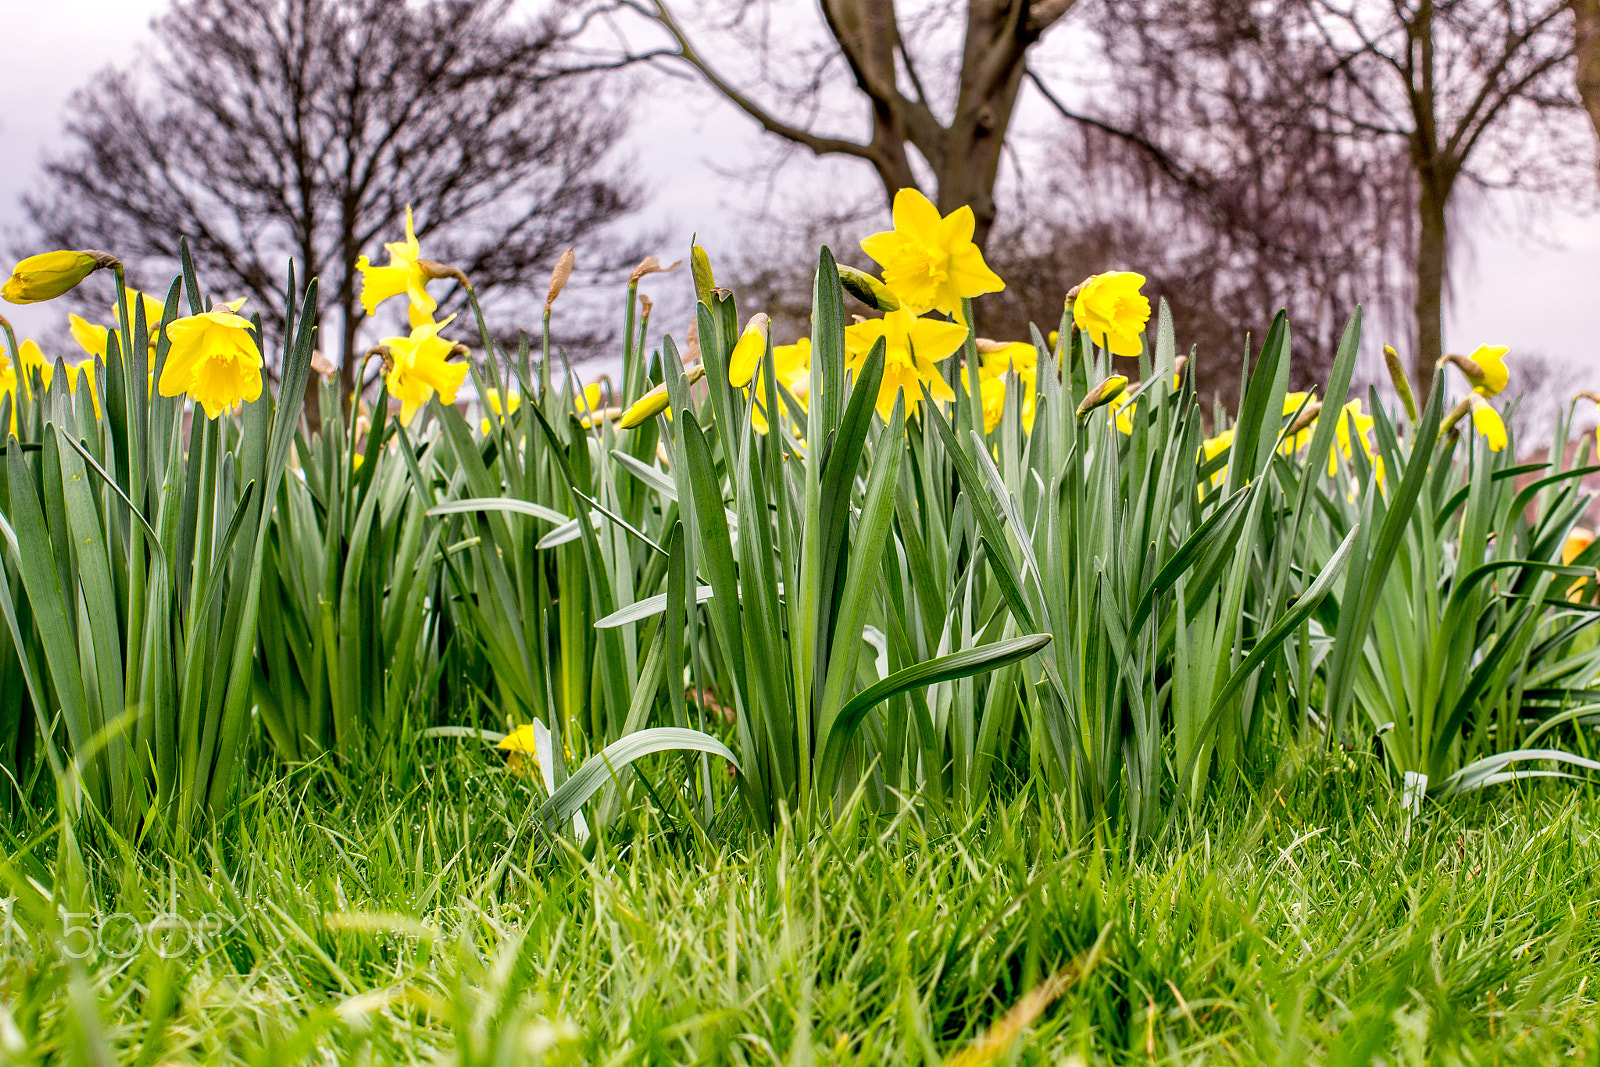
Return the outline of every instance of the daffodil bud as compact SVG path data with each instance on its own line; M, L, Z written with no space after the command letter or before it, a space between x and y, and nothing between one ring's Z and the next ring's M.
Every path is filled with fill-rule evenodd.
M1418 419L1418 412L1408 376L1395 349L1387 344L1384 348L1384 358L1391 380L1408 415L1414 424Z
M575 264L575 248L570 247L562 253L552 273L544 312L548 314L554 302L570 278Z
M765 353L770 319L765 313L758 313L751 318L729 357L728 374L729 384L736 388L743 388L749 384Z
M1315 422L1322 409L1322 403L1313 400L1304 407L1287 431L1287 435L1291 440Z
M1471 394L1466 398L1462 399L1448 411L1441 422L1439 432L1441 437L1453 430L1462 418L1466 417L1472 410L1471 397L1477 394Z
M1090 391L1077 408L1077 417L1081 419L1097 408L1110 403L1126 389L1129 379L1123 375L1111 375Z
M693 244L691 250L691 267L697 298L709 306L712 304L713 292L717 287L707 253L701 245Z
M636 428L667 409L670 404L670 398L666 382L648 391L623 412L618 424L620 429L629 429ZM686 373L686 383L692 385L704 376L704 367L696 365Z
M26 304L54 299L72 290L90 274L99 269L120 267L119 261L108 253L96 250L57 250L28 257L17 264L10 279L0 287L0 296L11 303Z
M848 266L839 265L837 269L843 289L874 310L885 312L896 310L900 307L900 303L891 290L880 280L868 273Z

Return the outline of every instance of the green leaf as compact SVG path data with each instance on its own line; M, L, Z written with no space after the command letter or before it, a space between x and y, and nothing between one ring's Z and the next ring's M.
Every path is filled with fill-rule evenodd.
M695 730L673 727L656 727L624 736L584 762L563 785L556 789L540 808L539 817L548 824L560 825L571 819L593 795L610 782L617 770L644 756L667 751L692 751L709 753L726 759L738 770L743 771L735 755L719 739Z

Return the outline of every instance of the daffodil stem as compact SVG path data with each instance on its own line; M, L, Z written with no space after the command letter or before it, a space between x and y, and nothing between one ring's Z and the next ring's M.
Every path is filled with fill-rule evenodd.
M8 344L8 350L15 364L16 371L26 390L27 399L31 404L32 396L31 383L29 379L28 370L23 364L13 328L8 319L0 318L0 328L3 328ZM13 403L17 402L13 396Z
M627 290L624 319L623 388L624 401L632 400L639 381L639 372L636 366L634 335L637 303L637 281L630 281Z
M980 370L976 345L976 334L972 298L962 298L961 307L962 315L967 327L967 335L964 344L964 354L966 368L969 415L972 429L981 436L984 432L985 422L983 407Z

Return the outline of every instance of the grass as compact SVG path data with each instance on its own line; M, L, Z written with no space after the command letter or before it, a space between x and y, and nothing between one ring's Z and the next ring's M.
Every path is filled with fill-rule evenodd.
M1212 802L1167 845L1130 858L1120 841L1074 842L1035 792L957 819L920 802L892 817L855 813L824 832L783 825L771 839L728 824L704 833L685 814L638 807L584 853L533 832L529 783L467 744L427 742L429 761L349 779L320 766L279 777L265 763L246 776L244 798L199 847L159 859L118 852L104 832L14 823L6 836L8 891L0 936L0 1063L565 1063L940 1064L966 1050L1041 982L1060 999L1035 996L1009 1018L1039 1010L1028 1026L963 1063L1171 1063L1534 1062L1600 1055L1594 1006L1600 955L1600 802L1590 790L1545 782L1427 807L1409 826L1375 758L1347 753L1292 755L1289 771ZM646 772L668 777L679 764L660 756Z

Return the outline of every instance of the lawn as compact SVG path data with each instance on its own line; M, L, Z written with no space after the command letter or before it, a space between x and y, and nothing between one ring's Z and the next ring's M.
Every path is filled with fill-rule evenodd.
M105 854L81 839L73 852L54 825L13 824L6 837L12 895L0 957L0 1047L13 1063L950 1063L1539 1062L1600 1054L1593 989L1600 966L1600 804L1589 789L1540 784L1426 808L1409 822L1371 755L1307 753L1244 794L1217 797L1167 844L1130 856L1124 840L1078 841L1035 795L1017 796L961 815L918 800L894 815L851 814L826 829L785 824L770 838L733 823L706 831L646 803L583 851L532 829L530 783L470 742L421 742L434 748L403 774L353 779L321 769L249 775L243 802L191 851L154 857ZM74 905L64 917L36 894L54 883Z

